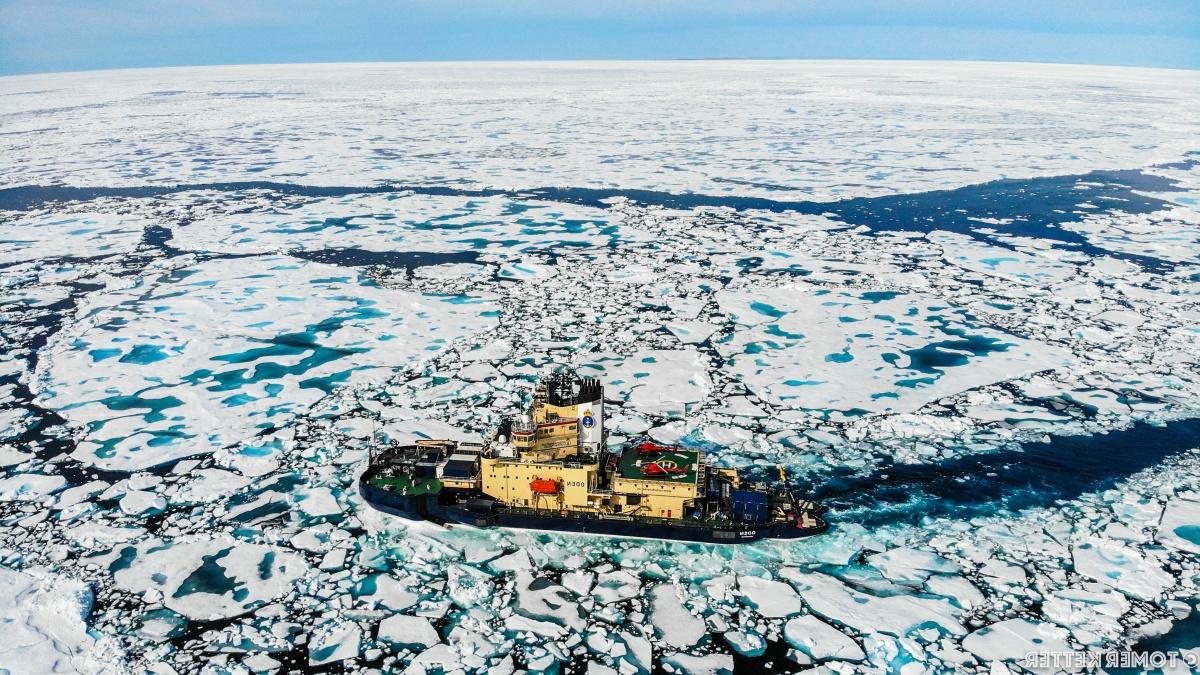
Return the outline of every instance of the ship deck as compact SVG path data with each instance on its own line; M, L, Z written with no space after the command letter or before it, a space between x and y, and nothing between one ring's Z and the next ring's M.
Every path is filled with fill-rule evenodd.
M697 468L699 461L699 452L694 450L677 449L640 455L636 447L628 447L623 452L619 461L617 471L622 478L634 480L657 480L661 481L695 483L697 476ZM652 462L657 462L666 469L672 466L685 469L684 473L674 474L666 474L659 476L647 476L642 473L642 467Z
M437 478L417 478L405 475L399 475L391 477L374 477L369 481L373 486L406 495L434 494L440 491L443 485Z

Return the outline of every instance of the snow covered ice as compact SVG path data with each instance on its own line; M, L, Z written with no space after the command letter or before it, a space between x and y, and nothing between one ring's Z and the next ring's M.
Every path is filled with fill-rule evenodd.
M1183 71L1003 64L722 62L718 63L317 65L130 71L0 78L7 109L0 128L0 540L0 672L260 672L308 670L429 673L1024 672L1029 651L1099 652L1187 642L1200 600L1200 126L1200 83ZM440 526L406 521L367 508L354 488L375 439L475 438L521 407L536 376L560 364L603 379L612 444L641 435L707 449L715 462L767 480L781 464L798 486L830 505L831 532L816 538L731 547Z

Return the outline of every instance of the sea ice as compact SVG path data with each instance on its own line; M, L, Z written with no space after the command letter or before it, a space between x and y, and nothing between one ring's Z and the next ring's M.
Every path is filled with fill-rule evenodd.
M784 628L784 637L791 646L800 650L816 661L832 660L861 661L865 655L858 643L833 627L811 615L804 615L789 619Z
M138 671L290 669L306 651L316 668L396 672L568 670L591 658L622 674L729 669L757 651L825 672L1009 671L1024 648L1120 649L1190 614L1196 593L1197 458L1178 437L1095 471L1111 491L1082 493L1084 476L1045 476L1047 495L1009 483L1029 460L1015 446L1051 433L1087 434L1192 416L1200 389L1200 284L1195 267L1198 124L1191 122L1200 91L1180 73L1007 64L709 64L278 67L0 78L3 177L8 190L0 229L0 439L18 434L19 447L0 446L6 529L0 528L0 559L40 578L42 565L64 573L41 582L51 594L85 579L109 594L86 621L75 604L60 626L84 642L70 666L82 671L112 635ZM412 523L368 508L354 489L370 442L477 437L528 398L528 381L556 365L573 365L605 380L613 444L638 436L715 448L717 463L769 478L776 463L827 494L835 527L818 539L728 547L617 540ZM96 197L68 186L127 185L137 192ZM1178 181L1178 192L1137 190L1157 174ZM866 161L846 138L864 139L884 161ZM924 512L925 499L944 499L956 516ZM26 622L29 594L4 614ZM279 188L217 183L248 180L289 181ZM1049 451L1091 448L1086 436ZM397 109L412 133L393 134ZM668 117L683 133L661 134Z
M1070 646L1063 638L1062 629L1043 623L1034 623L1024 619L1017 618L994 623L974 631L963 639L962 646L985 662L998 661L1019 661L1032 653L1059 653L1070 652Z
M16 473L0 479L0 501L37 501L52 495L66 487L68 483L62 475L53 475L26 473Z
M716 294L722 311L739 325L729 341L718 341L717 349L729 360L729 369L753 392L777 406L788 408L855 410L879 413L909 413L941 397L1024 374L1067 365L1069 357L1060 349L974 324L963 310L932 296L917 293L831 291L814 286L797 285L748 291L723 291Z
M338 662L357 657L359 655L362 638L362 630L355 622L334 620L318 626L314 632L309 643L309 666L316 666Z
M191 619L211 620L236 616L249 612L291 589L293 583L308 572L309 567L299 555L263 545L240 542L225 537L159 546L150 543L139 545L136 557L128 568L118 570L114 576L117 586L134 593L143 593L152 589L161 592L164 604L169 608Z
M932 627L951 635L965 634L966 630L959 621L960 612L946 601L905 595L875 596L853 590L831 576L817 572L803 572L790 568L781 570L780 575L794 585L807 605L817 614L865 633L881 632L904 638L914 630Z
M692 655L682 653L666 654L663 659L664 669L669 672L682 673L693 675L732 675L734 668L734 662L732 656L725 654Z
M1193 553L1200 553L1200 500L1193 500L1177 498L1170 500L1167 504L1158 527L1156 539L1163 544L1172 548Z
M395 292L363 284L340 268L282 258L238 258L201 263L184 269L148 273L134 286L93 297L83 319L57 334L39 362L37 389L44 405L61 410L67 418L88 428L73 455L80 461L107 468L129 470L153 466L243 440L259 430L282 426L337 386L375 378L416 363L448 347L456 339L493 325L490 305L478 298Z
M755 608L760 615L769 618L783 618L799 613L803 610L803 604L793 588L787 584L783 582L751 576L743 576L738 578L738 587L750 606Z
M703 400L710 393L711 385L704 359L699 352L689 349L675 350L649 350L636 353L615 365L606 367L604 375L606 394L624 398L626 405L644 413L654 413L666 416L682 416L690 406Z
M140 245L146 227L154 222L143 217L100 212L66 214L50 213L37 216L0 219L0 266L24 261L60 258L88 258L131 253Z
M776 198L794 193L824 199L940 189L1001 178L1084 172L1097 167L1133 167L1189 149L1196 125L1187 123L1195 90L1185 71L1019 64L798 62L705 61L634 63L307 64L147 70L49 74L5 79L0 88L8 103L1 165L6 186L33 184L113 185L296 179L318 185L368 185L403 177L412 183L527 188L555 185L629 188ZM863 161L863 146L881 154L877 161ZM343 152L366 139L373 145L362 152ZM404 133L396 133L397 110L404 111ZM671 133L663 133L662 119L675 120ZM461 146L462 152L446 152L447 143Z
M0 650L0 670L13 673L119 673L125 671L124 655L115 639L89 632L86 621L94 599L91 587L86 583L41 572L20 572L0 567L0 621L4 642Z
M1072 558L1075 569L1079 574L1138 598L1149 600L1154 600L1173 583L1172 576L1150 557L1118 542L1092 536L1072 547Z
M675 586L665 583L654 586L650 591L652 614L652 622L665 645L676 648L688 648L699 642L707 634L704 621L690 613L681 603Z

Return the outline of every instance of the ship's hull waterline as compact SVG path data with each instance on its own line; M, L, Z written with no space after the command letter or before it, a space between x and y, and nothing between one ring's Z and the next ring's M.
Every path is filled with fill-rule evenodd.
M658 520L605 516L569 511L565 515L549 508L535 513L501 507L485 512L470 509L464 504L442 504L437 494L410 496L370 485L364 478L359 480L359 492L365 501L378 511L412 520L424 520L443 525L452 523L478 527L501 527L633 538L723 544L747 543L767 539L797 539L821 534L828 530L829 524L822 520L810 528L774 523L727 527L716 527L709 524L671 523Z

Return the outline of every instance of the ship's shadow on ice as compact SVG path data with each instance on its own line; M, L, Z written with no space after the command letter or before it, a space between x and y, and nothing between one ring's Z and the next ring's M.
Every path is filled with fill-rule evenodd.
M1047 442L1026 444L1021 450L961 457L937 463L916 465L892 464L865 476L836 476L811 487L814 494L831 512L832 522L854 522L869 527L918 524L925 518L945 517L963 519L1048 506L1060 500L1072 500L1086 493L1107 490L1119 481L1175 455L1200 447L1200 418L1169 423L1160 427L1139 422L1126 430L1088 436L1058 436Z

